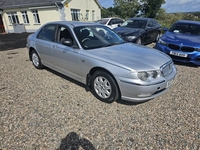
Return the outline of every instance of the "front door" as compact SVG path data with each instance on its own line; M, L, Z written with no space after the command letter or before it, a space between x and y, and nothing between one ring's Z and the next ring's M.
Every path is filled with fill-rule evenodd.
M65 26L62 26L60 25L57 30L57 37L55 43L52 44L52 60L53 66L55 66L57 71L58 70L61 71L63 73L68 76L77 80L80 80L80 51L78 48L74 48L69 46L66 46L62 44L62 40L67 39L69 39L73 42L71 43L75 43L75 40L72 35L69 28Z

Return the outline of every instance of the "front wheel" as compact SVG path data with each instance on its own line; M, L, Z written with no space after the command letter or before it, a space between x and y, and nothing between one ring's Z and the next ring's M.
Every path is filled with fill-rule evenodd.
M43 66L41 62L41 60L39 56L35 50L34 49L31 53L31 58L32 62L35 67L35 68L39 69L43 68Z
M93 74L91 82L92 90L93 95L100 100L104 102L110 103L118 99L119 97L119 91L117 85L115 81L111 75L103 71L97 71Z

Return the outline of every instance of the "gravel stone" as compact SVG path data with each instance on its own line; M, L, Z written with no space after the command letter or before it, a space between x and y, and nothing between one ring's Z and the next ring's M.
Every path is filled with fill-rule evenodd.
M48 150L73 150L83 150L159 150L169 150L173 149L182 150L200 150L200 78L200 68L190 65L176 64L178 71L177 76L172 86L169 91L159 97L143 103L135 103L119 101L110 104L104 103L95 98L91 93L86 91L83 85L50 69L36 70L28 58L28 52L26 48L19 48L7 51L0 51L0 147L1 150Z

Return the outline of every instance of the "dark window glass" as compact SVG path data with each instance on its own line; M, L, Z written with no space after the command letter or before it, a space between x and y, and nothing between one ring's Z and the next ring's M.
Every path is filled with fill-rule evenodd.
M55 26L56 25L47 25L49 26L45 26L39 33L37 37L37 38L49 41L52 41L54 36Z

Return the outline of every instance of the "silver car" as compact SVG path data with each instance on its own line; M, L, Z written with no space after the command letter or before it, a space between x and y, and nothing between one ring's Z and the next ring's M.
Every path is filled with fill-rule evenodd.
M126 43L113 31L108 27L94 23L82 22L75 22L61 21L59 22L51 22L44 25L37 31L33 34L29 35L27 39L27 45L29 52L30 59L35 67L39 69L45 66L76 80L86 85L86 90L91 91L95 97L104 102L112 102L118 99L139 102L152 99L166 92L172 84L177 72L173 62L170 57L163 53L154 49L131 43Z

